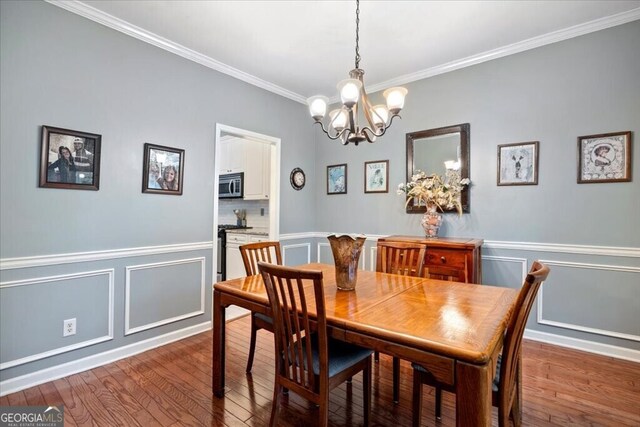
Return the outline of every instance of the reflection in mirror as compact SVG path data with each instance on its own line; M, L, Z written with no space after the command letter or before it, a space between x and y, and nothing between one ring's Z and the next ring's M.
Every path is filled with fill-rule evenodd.
M469 178L469 123L409 133L406 136L407 148L407 182L411 181L411 176L419 171L423 171L429 175L434 174L445 176L447 168L459 170L462 179ZM461 195L462 212L469 213L469 189L466 185ZM424 213L427 207L414 205L414 201L410 200L406 208L407 213ZM455 209L444 211L447 212L455 212Z

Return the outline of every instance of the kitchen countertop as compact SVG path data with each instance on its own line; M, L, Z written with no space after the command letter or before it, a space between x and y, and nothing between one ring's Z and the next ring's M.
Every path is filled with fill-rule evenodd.
M256 227L257 228L239 229L232 229L226 230L227 235L228 234L232 233L237 234L256 235L263 236L268 236L269 234L268 229L264 228Z

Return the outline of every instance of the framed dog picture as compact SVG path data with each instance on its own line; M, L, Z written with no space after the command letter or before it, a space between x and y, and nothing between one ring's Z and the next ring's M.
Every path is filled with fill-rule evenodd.
M517 143L498 145L498 151L497 155L498 159L497 186L523 185L538 185L538 163L539 141Z
M336 194L347 194L347 164L339 164L337 165L333 165L327 166L327 194L331 195Z
M585 183L626 182L631 181L631 150L632 144L630 131L595 135L578 137L578 172L577 183Z
M99 190L100 163L101 135L85 132L46 126L42 126L42 134L40 168L39 187L50 188L93 190Z
M183 189L183 179L185 150L146 143L144 147L143 176L142 193L149 193L175 195L182 195Z

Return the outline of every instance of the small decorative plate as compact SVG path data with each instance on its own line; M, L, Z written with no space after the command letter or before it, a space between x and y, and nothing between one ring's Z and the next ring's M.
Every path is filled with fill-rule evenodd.
M295 168L291 171L290 178L290 182L292 187L296 190L300 190L304 187L306 182L306 178L305 174L303 170L299 168Z

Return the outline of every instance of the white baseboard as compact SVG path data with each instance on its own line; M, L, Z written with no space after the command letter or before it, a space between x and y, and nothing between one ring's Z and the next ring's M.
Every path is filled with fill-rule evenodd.
M77 373L97 367L165 345L211 329L212 323L208 321L203 323L172 332L111 350L101 353L55 366L0 382L0 396L2 396Z
M601 355L630 361L640 363L640 351L612 345L599 343L580 339L526 329L523 338L559 346Z

